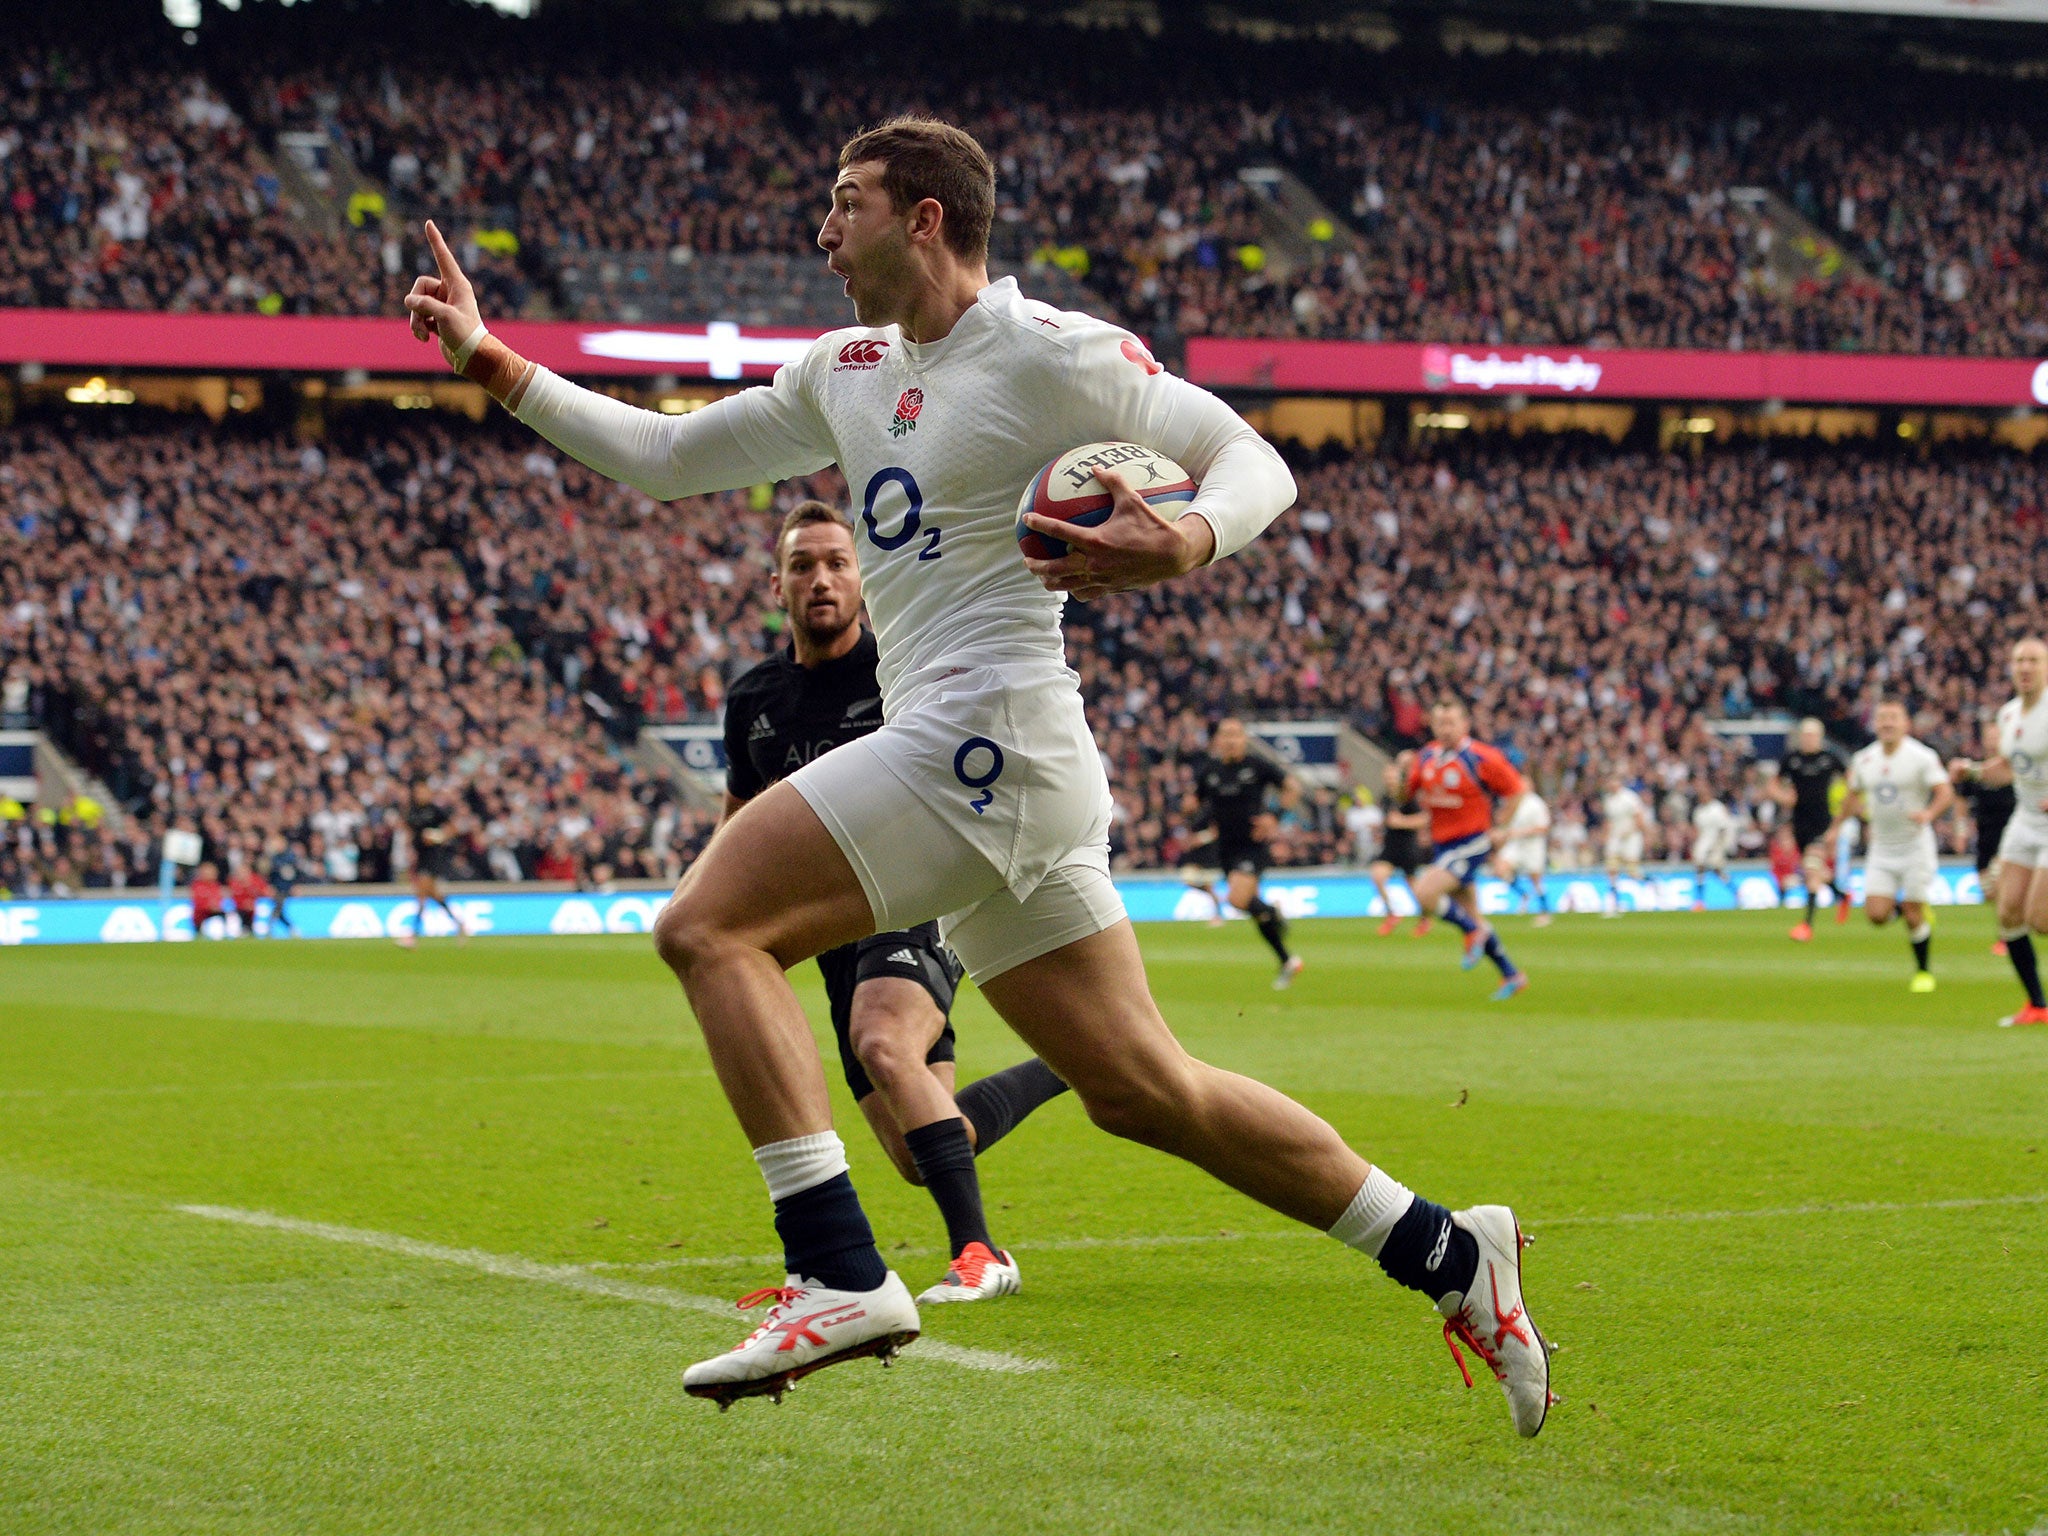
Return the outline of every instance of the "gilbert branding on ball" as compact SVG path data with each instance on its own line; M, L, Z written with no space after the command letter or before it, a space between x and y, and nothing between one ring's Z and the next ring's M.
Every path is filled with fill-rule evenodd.
M1096 476L1098 469L1121 474L1133 491L1167 518L1176 519L1196 494L1196 484L1179 464L1152 449L1131 442L1098 442L1068 450L1035 475L1019 504L1017 537L1024 554L1033 559L1057 559L1069 552L1067 542L1032 530L1022 520L1027 513L1080 526L1095 526L1109 517L1113 498Z

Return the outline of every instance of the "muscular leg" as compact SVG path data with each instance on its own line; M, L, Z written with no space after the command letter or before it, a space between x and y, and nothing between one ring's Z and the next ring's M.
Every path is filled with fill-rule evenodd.
M2048 932L2048 872L2001 860L1997 903L2001 935L2006 945L2008 957L2032 1007L2044 1006L2044 997L2032 932Z
M1894 900L1891 896L1866 895L1865 903L1866 916L1873 926L1882 926L1890 922L1894 914ZM1906 919L1911 926L1918 926L1917 904L1907 903L1905 907Z
M1097 1126L1183 1158L1280 1213L1327 1231L1343 1214L1372 1170L1327 1124L1274 1089L1188 1057L1151 999L1133 930L1127 921L986 980L981 989L997 1012L1078 1095Z
M945 1018L923 987L899 977L877 976L862 982L853 995L849 1034L854 1053L878 1091L859 1100L861 1108L877 1138L903 1177L914 1185L922 1182L903 1137L904 1132L960 1115L953 1098L955 1070L952 1062L927 1063L926 1057L943 1030Z
M1227 894L1231 905L1251 917L1265 941L1285 967L1290 957L1284 938L1284 923L1278 911L1260 897L1258 876L1254 872L1232 869L1227 875Z
M831 1129L831 1118L823 1071L809 1025L784 973L788 965L873 932L873 918L857 875L821 821L796 790L781 782L745 805L719 833L687 874L654 925L657 950L681 981L724 1091L754 1148Z

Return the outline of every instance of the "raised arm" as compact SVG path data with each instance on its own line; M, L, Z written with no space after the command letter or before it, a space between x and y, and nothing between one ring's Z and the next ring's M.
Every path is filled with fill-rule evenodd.
M802 396L798 375L786 368L772 389L751 389L684 416L664 416L583 388L522 357L485 328L471 284L432 221L425 226L438 274L418 278L406 300L416 338L437 340L450 367L479 386L563 452L603 474L662 500L732 489L824 468L834 458L829 440Z

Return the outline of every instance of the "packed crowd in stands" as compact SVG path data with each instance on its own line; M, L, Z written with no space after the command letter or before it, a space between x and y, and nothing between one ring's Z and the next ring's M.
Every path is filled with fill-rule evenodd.
M0 455L0 681L135 813L124 827L19 824L0 882L80 887L153 881L157 833L189 824L229 866L284 836L328 879L383 880L408 866L398 809L421 780L457 815L456 875L470 878L673 879L711 824L626 755L643 719L716 720L729 680L782 642L764 589L778 510L801 494L844 497L836 476L663 506L587 472L505 427L339 428L324 446L155 421L124 430L70 419L17 424ZM2034 609L2048 463L2004 450L1952 445L1933 454L1775 444L1670 456L1575 438L1381 448L1303 466L1299 506L1261 542L1200 577L1069 611L1069 637L1117 797L1116 856L1126 868L1176 864L1201 832L1186 803L1194 762L1221 715L1337 716L1391 746L1414 741L1439 689L1469 695L1479 723L1581 829L1613 770L1653 790L1663 826L1652 853L1680 852L1692 803L1705 792L1730 796L1767 826L1763 786L1739 743L1708 731L1709 719L1813 711L1853 738L1886 689L1910 696L1918 732L1945 753L1974 750L1982 712L2002 696L2001 641ZM1338 794L1310 793L1281 832L1286 860L1307 865L1350 857Z
M684 264L700 255L798 256L809 248L836 144L854 127L907 108L945 113L984 137L999 167L998 249L1085 277L1105 306L1164 345L1191 334L1295 334L1498 343L1786 348L2033 354L2048 348L2048 148L2030 123L1984 108L1797 102L1603 71L1507 88L1450 60L1425 96L1414 83L1237 41L1166 68L1141 38L1092 37L1085 68L989 24L972 49L936 36L906 72L901 45L821 25L794 59L741 29L676 59L563 58L546 43L495 29L458 74L404 46L364 37L310 65L261 48L222 54L209 73L16 46L0 55L0 303L388 313L420 262L416 216L432 212L495 238L471 250L490 302L512 311L566 299L555 273L600 251ZM264 152L282 131L326 133L388 196L387 228L300 217ZM1288 165L1316 187L1338 219L1294 266L1264 233L1259 194L1236 173L1260 162ZM1741 189L1764 188L1807 220L1813 250L1787 264L1788 232ZM1239 90L1186 88L1227 64ZM619 303L602 284L576 291L585 307ZM991 48L1013 61L998 79L981 66Z

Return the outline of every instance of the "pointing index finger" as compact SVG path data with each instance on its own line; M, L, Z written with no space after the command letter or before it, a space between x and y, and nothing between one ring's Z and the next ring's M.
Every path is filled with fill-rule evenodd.
M461 276L459 265L434 221L430 219L425 224L425 230L442 282L452 288Z

